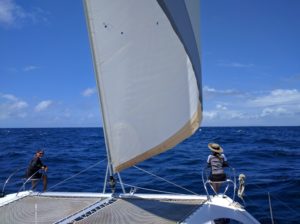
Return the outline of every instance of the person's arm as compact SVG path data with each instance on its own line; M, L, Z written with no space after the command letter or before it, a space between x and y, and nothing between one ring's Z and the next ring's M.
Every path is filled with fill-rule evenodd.
M42 169L45 171L49 170L48 169L48 166L44 165L43 165Z
M221 166L225 167L229 167L229 165L226 157L223 153L222 155L223 159L223 165Z
M207 167L211 167L210 158L211 160L211 155L209 155L207 159Z
M48 167L44 164L42 162L40 158L39 161L40 159L41 169L42 169L46 171L47 171Z
M47 170L47 166L44 164L42 162L40 158L37 158L35 166L39 169Z

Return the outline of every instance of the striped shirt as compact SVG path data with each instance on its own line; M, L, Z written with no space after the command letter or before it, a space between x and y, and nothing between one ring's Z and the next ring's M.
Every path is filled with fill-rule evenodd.
M214 174L223 174L224 172L224 171L223 167L227 165L227 159L225 155L223 154L221 154L219 159L217 156L213 155L209 155L207 161L208 164L211 168L211 173Z

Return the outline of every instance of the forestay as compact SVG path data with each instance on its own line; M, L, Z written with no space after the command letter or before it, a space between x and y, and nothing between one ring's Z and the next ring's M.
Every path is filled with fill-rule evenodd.
M180 142L194 133L199 126L202 116L201 75L199 36L199 0L164 0L85 0L85 6L93 55L96 77L101 103L106 142L110 161L114 172L124 169L173 147Z

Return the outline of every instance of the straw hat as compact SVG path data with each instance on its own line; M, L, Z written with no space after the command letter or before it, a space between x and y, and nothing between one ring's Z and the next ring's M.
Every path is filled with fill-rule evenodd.
M218 153L222 153L223 151L222 147L218 144L216 143L209 143L208 146L209 149L214 152Z

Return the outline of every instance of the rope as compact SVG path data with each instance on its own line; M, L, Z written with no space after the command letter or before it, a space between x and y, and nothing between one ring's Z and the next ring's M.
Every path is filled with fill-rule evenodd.
M68 180L69 180L75 177L88 170L92 168L106 160L107 159L104 159L96 163L81 171L66 179L56 184L47 190L48 191L51 189L55 188L56 186L60 185Z
M245 206L245 202L243 198L245 189L245 178L246 178L244 174L240 174L239 177L239 185L238 192L238 196L243 202Z
M17 168L13 173L11 173L4 183L3 186L2 190L2 194L4 194L5 188L7 184L8 184L10 180L19 170L24 169L27 167L23 168L22 166L21 168Z
M17 181L7 183L7 186L19 184L17 183L23 183L24 178L23 180L21 179L19 180L15 180Z
M268 197L269 203L270 213L272 224L274 224L274 220L273 215L271 201L270 194L268 191Z
M282 204L284 206L289 209L290 209L290 211L297 213L299 212L295 210L287 205L282 201L278 198L272 195L269 195L272 197ZM252 184L255 186L263 190L265 190L265 189L255 184Z
M172 182L156 175L145 170L136 166L132 166L136 168L136 169L140 169L139 170L144 172L155 177L164 181L170 184L182 189L191 193L195 195L199 195L198 194L186 188Z
M158 190L146 188L141 187L128 184L122 183L126 186L127 186L140 189L145 190L156 192L170 194L182 195L182 194L171 192Z

